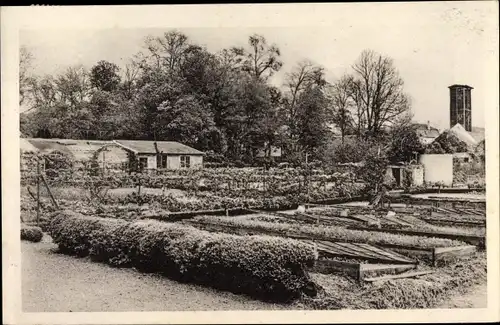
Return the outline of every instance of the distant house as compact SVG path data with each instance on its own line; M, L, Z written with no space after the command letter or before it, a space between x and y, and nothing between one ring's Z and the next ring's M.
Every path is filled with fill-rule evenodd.
M37 153L46 155L56 153L64 155L74 163L74 167L83 167L91 160L95 152L104 146L113 142L111 141L81 140L65 139L53 139L31 138L26 139L21 139L22 148L27 146L26 143L30 144L37 149Z
M137 160L139 167L143 169L170 169L193 168L201 168L203 165L203 159L204 153L181 143L169 141L150 141L128 140L114 140L113 143L133 153Z
M263 149L258 152L256 156L258 158L270 157L275 158L280 158L282 155L282 149L281 147L271 146L271 147L267 149Z
M425 145L432 143L440 134L439 129L436 128L431 126L429 121L428 120L427 124L421 123L414 123L413 125L418 136L422 144Z
M107 169L115 169L118 167L126 169L131 166L131 157L136 157L138 165L143 168L152 169L166 168L170 169L189 168L198 168L202 166L204 153L195 149L177 142L163 141L136 141L122 140L108 141L60 139L20 138L20 148L21 154L29 152L34 152L38 154L48 154L57 153L65 156L74 162L74 167L83 167L95 156L98 166Z

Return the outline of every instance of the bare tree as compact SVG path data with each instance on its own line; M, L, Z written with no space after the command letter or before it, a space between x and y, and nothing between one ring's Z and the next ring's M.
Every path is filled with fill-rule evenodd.
M133 98L135 93L136 85L139 75L139 67L135 62L131 60L125 66L125 67L122 78L123 82L123 92L126 98L127 99L131 99Z
M364 130L365 134L374 136L378 135L384 126L391 124L394 119L408 111L410 107L410 100L403 90L404 83L393 63L393 59L381 55L369 50L364 50L357 62L353 66L354 73L352 87L352 97L355 102L357 111L356 120L358 130Z
M269 45L264 37L260 35L255 34L249 37L249 43L250 49L247 51L242 48L238 48L236 47L232 48L232 52L243 58L243 69L255 77L266 80L276 72L280 70L283 64L279 57L281 54L279 49L275 44Z
M33 55L26 46L20 46L19 59L19 105L23 104L26 100L30 91L30 86L32 85L31 68L32 70Z
M353 115L355 108L355 103L353 99L353 78L349 75L344 75L330 87L329 86L328 98L330 105L330 111L332 115L332 120L336 126L340 129L342 143L344 143L345 134L353 127Z
M149 69L158 70L163 69L172 74L180 68L187 52L198 47L190 44L187 36L179 31L174 30L165 33L161 36L155 37L151 36L147 36L144 41L144 49L147 51L139 53L136 57L136 63L143 69Z
M55 79L51 76L46 76L39 78L33 78L30 82L30 87L32 95L33 104L31 108L36 108L38 109L46 107L51 107L60 99L60 95L57 89L57 84L56 86Z
M70 107L74 108L78 107L81 103L89 99L91 87L89 72L82 66L73 66L67 68L65 72L57 77L55 81L60 97L61 102L70 105Z
M286 75L284 84L285 90L283 101L283 112L292 146L297 141L298 131L297 133L298 121L298 111L300 107L298 103L301 95L308 89L310 89L315 86L322 87L326 85L326 82L324 78L324 69L306 60L299 63L291 72Z

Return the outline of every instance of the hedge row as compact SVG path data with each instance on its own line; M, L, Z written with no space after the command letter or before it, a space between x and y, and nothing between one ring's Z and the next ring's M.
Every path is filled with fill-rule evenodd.
M286 301L299 297L303 293L310 295L316 295L317 287L310 279L305 267L314 265L316 255L312 248L296 241L264 236L243 237L234 235L209 233L189 226L148 220L135 221L131 223L123 220L92 217L86 217L71 211L63 211L52 219L48 230L61 252L71 255L89 256L95 260L108 263L114 266L133 267L146 272L158 272L182 282L194 282L237 293L247 294L263 300Z
M22 223L20 232L21 240L25 240L33 242L39 242L41 241L43 237L43 233L41 228L36 226L31 226L23 224Z

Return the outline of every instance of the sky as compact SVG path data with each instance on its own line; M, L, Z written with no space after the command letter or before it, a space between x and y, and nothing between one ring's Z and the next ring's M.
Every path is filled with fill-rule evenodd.
M28 47L34 56L34 74L56 74L69 66L81 64L89 68L100 60L110 61L121 67L140 50L146 35L160 35L168 30L176 29L186 34L192 42L202 45L212 52L233 46L245 46L250 35L256 33L264 36L269 43L274 43L280 48L284 65L271 82L280 85L285 75L301 60L308 59L325 68L327 79L332 82L345 73L351 71L351 67L364 49L370 49L393 58L394 63L405 83L404 89L412 98L412 109L415 121L428 122L441 129L449 127L449 86L453 84L466 84L472 86L472 126L484 127L485 121L484 111L491 102L487 98L497 95L495 87L491 83L491 71L498 71L498 12L494 2L474 1L476 2L379 4L333 4L329 6L308 7L286 6L281 10L271 11L270 7L235 7L231 10L217 12L219 22L212 16L200 17L200 9L209 15L211 8L206 7L180 11L185 14L185 19L177 18L175 9L160 7L147 11L136 9L133 24L117 13L113 18L94 16L96 22L102 19L101 24L78 18L84 23L71 25L71 17L65 17L69 23L65 25L59 24L49 28L33 27L26 23L19 33L19 44ZM169 22L162 26L155 20L163 17Z

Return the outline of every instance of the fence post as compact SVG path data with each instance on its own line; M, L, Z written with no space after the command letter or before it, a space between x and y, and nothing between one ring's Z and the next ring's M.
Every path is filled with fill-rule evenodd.
M104 149L102 150L103 154L103 162L102 166L103 172L103 178L105 175L105 153L106 149Z
M43 174L41 174L40 177L44 184L50 197L53 204L58 211L60 208L55 199L45 178Z
M41 160L37 159L37 226L39 226L40 214L40 161Z

